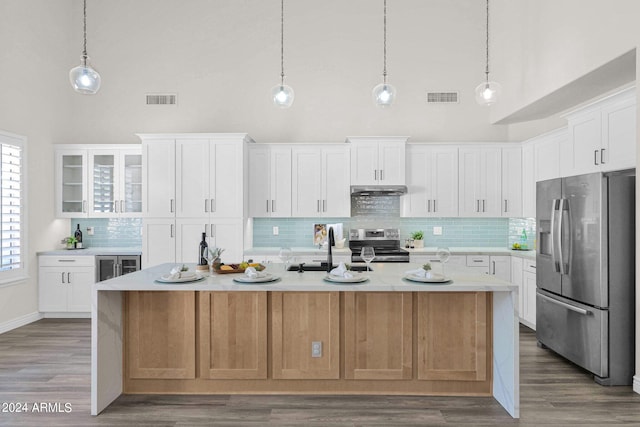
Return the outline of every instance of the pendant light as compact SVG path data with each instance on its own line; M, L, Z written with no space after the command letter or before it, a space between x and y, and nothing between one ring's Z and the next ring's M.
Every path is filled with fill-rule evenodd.
M289 108L293 103L295 95L293 89L289 86L284 84L284 8L284 0L281 0L281 82L272 88L272 94L274 105L283 108Z
M95 69L91 67L87 53L87 42L86 19L86 0L83 0L83 51L80 65L70 70L69 76L71 84L74 90L82 94L91 95L95 94L100 89L101 79L99 74Z
M396 91L394 87L387 83L387 70L386 66L387 46L386 42L387 26L387 1L384 0L384 16L383 25L384 29L383 34L383 82L374 87L372 92L374 103L378 106L384 108L391 106L395 99L396 95Z
M489 0L486 0L486 66L485 70L486 80L475 88L475 95L477 103L481 105L489 106L497 102L502 90L501 86L498 82L489 81Z

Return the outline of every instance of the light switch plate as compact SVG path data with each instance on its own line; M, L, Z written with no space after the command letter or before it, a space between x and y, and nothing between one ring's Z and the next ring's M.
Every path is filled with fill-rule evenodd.
M93 236L94 234L94 227L87 227L87 233L89 236Z
M436 226L434 226L433 229L433 235L442 235L442 227Z
M273 226L273 235L275 236L279 235L279 227L277 226Z

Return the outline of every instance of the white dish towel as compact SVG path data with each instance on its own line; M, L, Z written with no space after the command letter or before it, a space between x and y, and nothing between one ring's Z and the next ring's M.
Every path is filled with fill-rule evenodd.
M411 270L405 272L405 275L412 275L416 277L430 278L433 276L432 275L431 271L427 271L422 268L419 269Z
M329 274L332 276L340 277L345 278L353 278L352 274L348 272L344 263L345 262L340 262L340 264L335 268L331 270Z
M249 267L245 269L245 276L249 277L250 278L259 278L266 277L266 273L260 272L259 272L253 267Z

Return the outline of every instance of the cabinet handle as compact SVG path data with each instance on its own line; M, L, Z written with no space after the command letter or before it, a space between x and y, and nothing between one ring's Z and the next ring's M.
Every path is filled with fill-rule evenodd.
M272 212L275 212L276 210L275 204L275 200L273 198L271 201L271 206Z
M484 198L482 201L482 212L486 212L485 208L485 204L486 200Z
M322 200L323 212L326 212L326 199L324 199Z
M600 160L601 164L605 164L604 157L604 153L605 149L603 147L600 151Z
M212 200L211 198L210 205L210 210L212 213L216 211L216 205L214 197Z
M209 236L208 228L209 224L204 224L204 230L205 236Z
M113 211L114 213L118 213L118 202L114 200L113 203Z
M61 274L61 282L64 284L65 283L64 276L65 273L63 271Z
M174 236L174 224L171 224L170 229L170 237L173 238Z
M208 204L209 200L207 199L205 199L204 202L204 212L207 213L209 212L208 208Z
M74 259L62 259L58 260L58 262L76 262L76 260Z
M123 205L124 207L124 200L121 200L120 203L120 212L123 213L125 212Z
M112 269L112 271L113 277L117 277L117 263L114 262Z
M210 224L210 237L213 238L215 237L215 226L214 224Z
M473 262L479 263L484 261L480 259L479 259L474 259Z
M505 213L508 212L508 201L506 198L504 201L504 211Z
M374 180L378 181L376 180L378 180L377 171L378 173L377 169L374 169Z
M480 212L479 206L480 200L478 199L475 201L477 202L476 207L476 212Z
M434 213L437 212L436 203L436 199L433 199L433 211Z
M428 212L431 212L431 200L428 200L428 207L427 205L428 209Z
M594 150L594 165L598 165L597 161L598 151L600 150Z
M69 284L71 283L70 276L70 272L67 272L67 283Z
M383 175L383 171L381 168L380 173L380 179L381 181L384 180Z
M495 275L496 273L496 262L494 261L492 261L493 273L491 274Z
M271 212L269 210L269 201L267 198L266 203L266 211L267 213Z
M529 268L536 269L536 266L534 265L529 265Z
M318 198L317 203L317 212L320 212L320 201Z
M83 200L82 203L82 212L85 213L86 213L86 200Z
M174 199L172 199L174 198L170 199L170 212L173 213L174 213Z

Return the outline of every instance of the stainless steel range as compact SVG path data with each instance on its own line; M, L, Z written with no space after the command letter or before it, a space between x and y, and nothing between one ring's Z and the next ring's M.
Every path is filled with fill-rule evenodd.
M375 252L375 258L373 262L400 262L409 263L409 252L400 247L399 229L395 228L389 229L350 229L349 234L349 247L352 253L351 258L351 262L364 262L360 256L362 247L369 246L373 247Z

